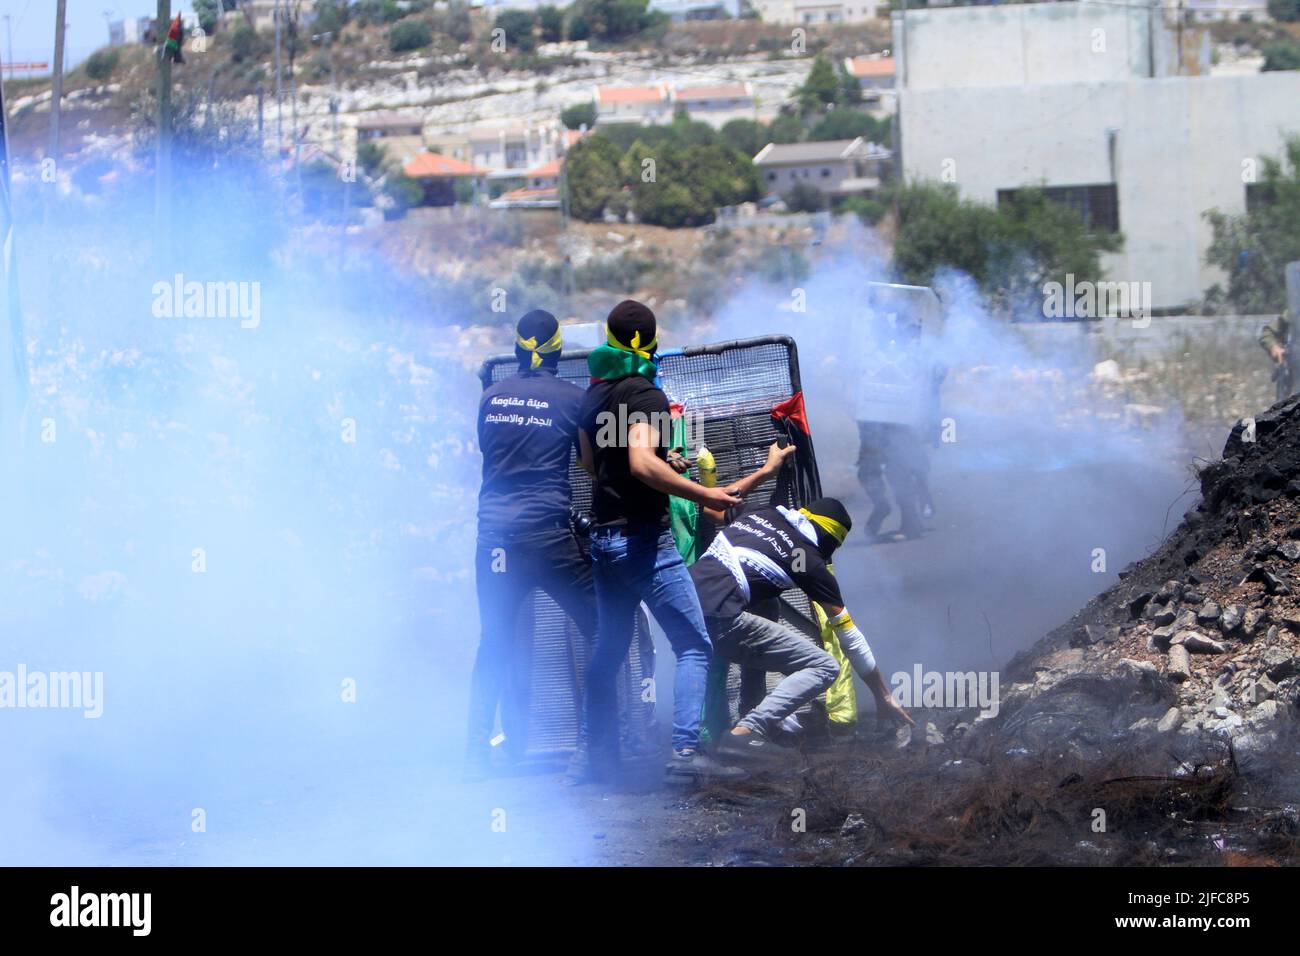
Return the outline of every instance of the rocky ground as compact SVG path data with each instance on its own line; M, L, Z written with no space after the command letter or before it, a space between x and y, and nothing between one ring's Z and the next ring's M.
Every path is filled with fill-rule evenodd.
M1300 399L1289 400L1233 430L1220 460L1200 471L1201 500L1157 551L1120 572L1120 580L1003 669L998 713L930 709L915 732L866 731L842 745L800 755L793 768L757 774L743 785L702 791L684 799L685 825L661 840L665 856L711 864L796 863L859 864L1267 865L1300 862L1300 738L1295 718L1300 692L1300 581L1294 576L1300 556Z

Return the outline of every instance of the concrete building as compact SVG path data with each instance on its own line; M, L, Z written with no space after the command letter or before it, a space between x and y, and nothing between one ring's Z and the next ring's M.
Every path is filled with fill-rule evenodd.
M775 23L805 25L841 23L860 23L875 20L879 15L880 5L879 0L847 0L841 3L834 0L751 0L751 4L762 21Z
M357 120L356 133L357 143L373 142L382 146L391 159L404 163L423 150L426 144L423 133L423 119L419 114L395 112L377 112L363 115Z
M670 95L672 111L685 110L692 119L699 120L718 128L733 119L754 119L755 101L751 84L739 82L701 85L680 85L673 88Z
M893 57L876 55L862 55L843 59L843 67L847 74L857 80L864 99L870 101L877 101L886 96L892 96L895 85L895 61Z
M564 159L556 159L541 166L525 172L523 186L505 193L489 203L490 208L560 208L559 185Z
M596 117L597 124L622 123L633 123L648 125L672 120L673 108L667 85L662 83L649 86L598 86L595 91Z
M238 9L223 13L221 22L223 27L234 26L242 19L258 32L275 30L275 13L278 4L284 16L288 16L289 7L296 7L299 27L308 26L315 18L315 0L240 0Z
M1211 234L1203 213L1214 208L1234 215L1245 212L1250 173L1261 155L1279 155L1287 136L1300 134L1300 71L1232 76L1204 75L1203 39L1154 11L1086 2L914 11L894 16L894 49L899 62L899 104L902 175L909 181L952 182L964 197L988 203L1006 203L1025 187L1044 187L1049 197L1073 206L1096 228L1123 232L1124 249L1103 258L1108 280L1150 283L1151 307L1168 308L1199 302L1208 286L1225 278L1203 262Z
M108 22L109 40L109 45L120 45L136 43L153 43L155 21L153 17L142 16Z
M1203 23L1208 22L1242 21L1261 22L1272 20L1267 8L1267 0L1185 0L1185 8L1194 21Z
M446 206L456 203L455 184L459 179L470 182L478 194L483 191L487 171L475 167L470 164L424 150L402 166L404 173L419 183L424 192L424 205Z
M537 123L476 127L469 131L470 163L489 171L489 177L494 179L521 178L531 169L558 159L565 152L566 132L557 121Z
M856 139L786 144L767 144L754 158L753 163L758 168L766 193L784 195L798 185L810 185L829 197L872 193L880 186L880 164L889 158L890 152L858 136Z
M673 22L684 22L733 18L739 16L740 8L740 0L650 0L649 9L667 14Z

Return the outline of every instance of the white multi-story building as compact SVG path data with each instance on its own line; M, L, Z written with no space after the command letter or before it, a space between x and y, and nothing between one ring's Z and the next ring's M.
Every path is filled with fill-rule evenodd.
M841 3L834 0L751 0L751 4L762 21L775 23L805 25L836 23L860 23L874 20L878 17L880 8L879 0L845 0Z
M951 182L964 197L989 203L1009 202L1025 187L1044 187L1049 197L1074 206L1094 228L1121 231L1124 248L1102 260L1110 281L1151 282L1152 307L1176 307L1200 301L1208 286L1225 278L1203 261L1212 234L1204 215L1211 208L1235 215L1245 211L1251 173L1262 155L1278 156L1288 135L1300 135L1300 71L1231 76L1208 75L1208 45L1199 31L1166 20L1161 10L1084 2L917 10L894 15L894 54L897 60L902 174L909 181Z
M1270 20L1267 0L1185 0L1185 8L1195 22L1247 21L1258 22Z
M528 171L549 164L563 155L567 139L566 132L556 120L548 122L476 127L469 131L470 162L475 166L488 170L489 177L494 179L523 177Z

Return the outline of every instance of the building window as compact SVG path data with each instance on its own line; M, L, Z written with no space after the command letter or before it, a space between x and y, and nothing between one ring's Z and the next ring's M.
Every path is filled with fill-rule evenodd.
M771 182L775 182L777 178L777 173L770 171L766 173L767 181Z
M1115 233L1119 231L1119 222L1117 188L1114 183L1070 186L1053 186L1037 188L1047 200L1067 206L1079 213L1087 227L1093 231ZM997 191L997 202L1000 207L1012 205L1023 193L1036 191L1032 188L1019 189L1005 189Z
M829 177L831 173L830 169L827 167L821 167L821 177L825 178Z

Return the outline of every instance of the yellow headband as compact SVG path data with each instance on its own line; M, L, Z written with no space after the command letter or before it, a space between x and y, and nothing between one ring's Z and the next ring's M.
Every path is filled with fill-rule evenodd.
M849 531L843 524L831 518L815 514L804 508L800 508L799 512L834 538L838 544L843 544Z
M542 363L541 355L548 353L559 351L562 344L561 331L558 326L556 332L548 341L538 347L536 336L525 339L517 335L516 344L523 349L532 353L530 368L535 369Z
M635 332L630 346L619 342L607 326L607 340L609 345L620 350L633 353L646 360L650 360L653 350L657 343L657 335L642 348L640 341L640 330Z

